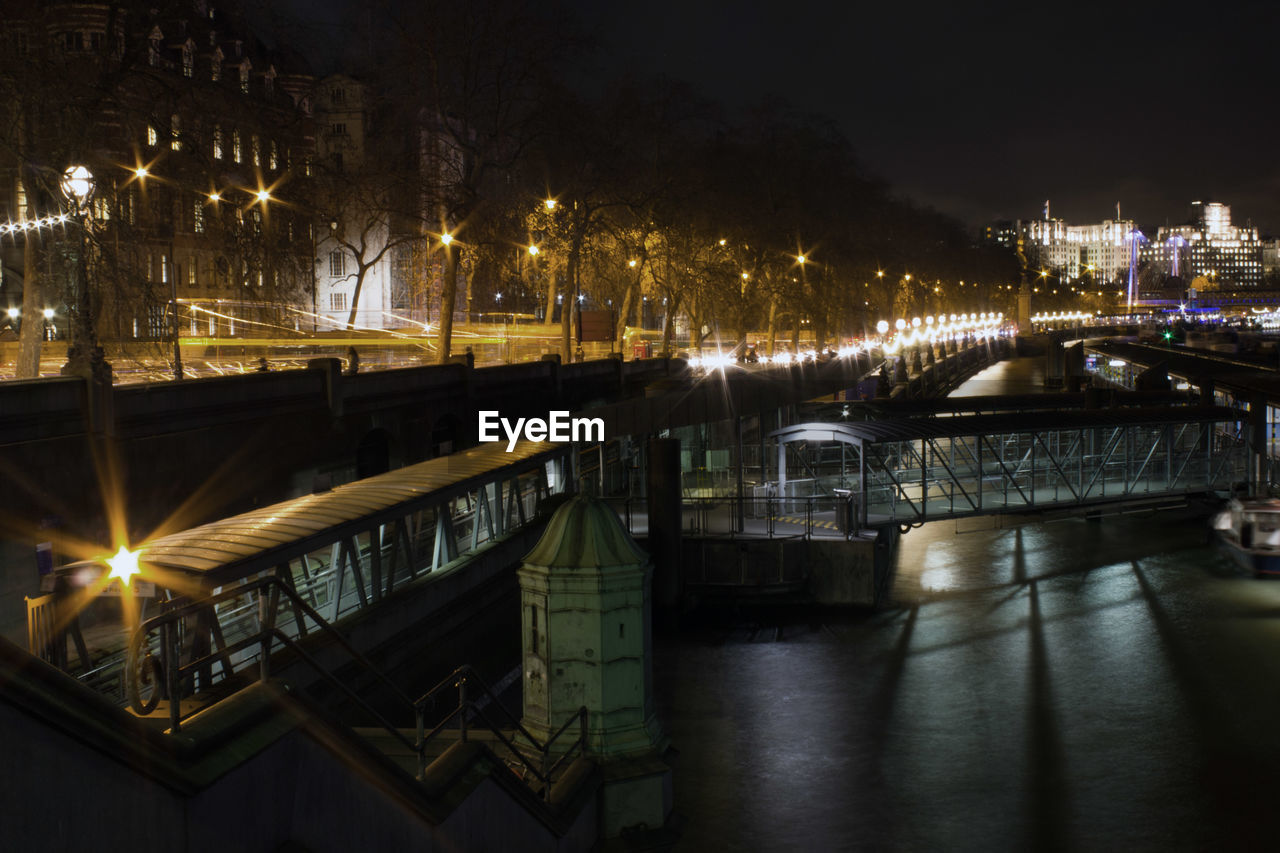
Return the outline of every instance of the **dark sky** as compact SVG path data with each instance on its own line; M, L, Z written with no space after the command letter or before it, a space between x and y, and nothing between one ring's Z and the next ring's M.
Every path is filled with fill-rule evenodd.
M1265 232L1280 235L1280 64L1273 47L1280 38L1280 5L1273 2L1134 3L1040 2L921 3L908 0L750 2L658 0L626 4L600 0L566 0L601 44L595 60L605 74L624 71L661 73L689 81L704 94L733 108L773 95L836 120L869 170L887 179L900 193L976 225L995 218L1036 218L1049 198L1053 214L1078 223L1112 217L1119 201L1125 217L1149 226L1184 220L1191 200L1216 200L1231 204L1236 222L1251 220ZM306 6L340 5L344 0L310 0Z

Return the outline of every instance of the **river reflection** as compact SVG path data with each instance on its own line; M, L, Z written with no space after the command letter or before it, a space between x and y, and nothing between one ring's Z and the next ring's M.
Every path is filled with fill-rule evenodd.
M1272 789L1280 759L1280 584L1230 576L1227 557L1207 545L1204 510L997 528L992 518L929 524L902 537L889 601L875 613L849 614L746 609L714 615L658 642L656 676L661 714L679 754L675 776L677 811L687 818L682 850L959 850L1274 849L1280 842L1280 813Z

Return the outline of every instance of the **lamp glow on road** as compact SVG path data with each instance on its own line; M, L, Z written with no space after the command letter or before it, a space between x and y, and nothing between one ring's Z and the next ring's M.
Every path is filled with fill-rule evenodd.
M119 578L126 586L130 583L133 575L140 573L139 562L139 551L129 551L123 544L114 556L106 558L105 562L110 566L109 578Z

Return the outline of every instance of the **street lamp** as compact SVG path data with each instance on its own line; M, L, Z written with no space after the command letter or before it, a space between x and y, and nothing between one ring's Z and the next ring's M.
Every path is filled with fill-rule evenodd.
M110 384L111 370L98 343L93 323L93 312L88 280L86 231L90 204L95 187L94 175L84 165L71 165L64 171L60 183L61 192L74 209L73 215L79 225L78 254L70 304L71 314L67 360L61 371L63 375L76 375Z

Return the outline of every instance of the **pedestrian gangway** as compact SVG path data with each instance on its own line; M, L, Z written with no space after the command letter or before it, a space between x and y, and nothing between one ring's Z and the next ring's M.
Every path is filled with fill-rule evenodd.
M164 659L166 649L180 648L182 661L172 660L174 666L207 661L176 688L185 696L203 691L241 670L259 664L281 644L275 640L250 644L244 639L261 634L268 621L291 642L324 630L316 617L339 626L408 586L433 575L449 573L536 524L547 500L573 488L572 445L522 441L509 453L502 444L488 444L136 544L140 573L126 599L139 605L121 609L124 624L81 660L77 675L89 685L123 704L138 685L130 682L126 657ZM121 595L120 583L109 579L104 561L86 560L59 568L59 592L53 594L52 618L63 637L31 650L55 663L57 646L78 633L77 614L102 596ZM159 632L141 638L127 656L123 641L138 624L150 624L155 613L184 610L168 648ZM307 608L292 607L290 617L275 624L275 604L268 602L260 581L271 577Z
M1251 459L1239 410L1219 406L1173 407L984 414L938 418L800 423L770 433L777 445L776 500L781 515L819 499L847 497L851 521L864 528L886 524L908 524L959 517L1074 507L1085 508L1118 502L1228 490L1250 479ZM789 469L806 475L800 480L788 479Z

